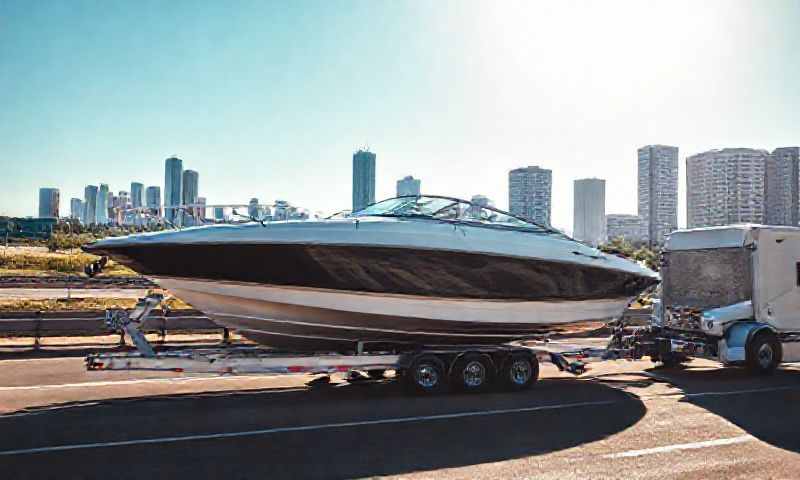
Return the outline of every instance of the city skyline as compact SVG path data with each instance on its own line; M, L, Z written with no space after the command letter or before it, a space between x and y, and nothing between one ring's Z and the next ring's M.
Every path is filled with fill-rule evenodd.
M642 145L660 143L679 146L683 155L724 147L751 146L770 149L797 143L795 126L800 94L790 80L800 74L800 61L794 53L800 34L795 26L800 10L797 2L675 2L647 5L636 2L617 2L594 5L563 2L554 5L465 2L428 5L413 2L242 6L169 4L158 8L126 3L109 8L78 0L81 8L42 3L4 2L0 9L6 27L0 34L3 110L0 114L0 164L13 174L0 177L0 215L27 216L36 213L36 189L58 184L65 199L79 195L88 182L102 181L119 188L135 181L163 187L162 171L155 164L174 151L209 179L202 193L214 203L245 203L250 196L286 198L313 209L350 207L350 170L339 161L352 154L352 147L368 142L379 151L381 165L376 182L376 199L391 197L397 180L410 172L425 180L425 192L466 198L478 191L498 201L497 208L508 209L506 171L531 163L553 170L552 224L568 230L572 223L572 180L591 176L607 179L607 212L636 213L635 169L630 168L631 152ZM680 156L678 225L685 226L685 156ZM187 72L192 82L164 82L175 71ZM274 28L262 28L267 17Z

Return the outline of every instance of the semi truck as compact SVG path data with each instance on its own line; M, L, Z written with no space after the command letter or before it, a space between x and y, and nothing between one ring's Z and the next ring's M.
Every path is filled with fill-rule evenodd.
M629 336L612 339L611 349L621 352L634 352L633 356L649 355L653 360L668 365L679 364L693 357L709 358L727 365L745 366L757 373L770 373L782 363L800 361L800 228L748 224L675 231L667 237L662 254L660 291L653 303L653 317L649 326Z

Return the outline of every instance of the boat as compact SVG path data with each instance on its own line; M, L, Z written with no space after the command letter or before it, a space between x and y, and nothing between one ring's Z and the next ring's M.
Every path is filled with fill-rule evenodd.
M351 351L358 345L371 348L422 345L501 344L545 333L574 331L618 317L634 297L658 281L658 274L635 262L583 244L558 231L485 205L455 198L425 195L396 197L370 205L361 211L315 220L293 220L205 226L103 239L84 246L87 252L112 258L144 275L226 327L234 329L255 342L280 349L320 351Z

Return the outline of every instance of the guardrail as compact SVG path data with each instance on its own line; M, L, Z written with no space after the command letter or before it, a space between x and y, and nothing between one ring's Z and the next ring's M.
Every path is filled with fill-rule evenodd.
M91 278L80 275L68 276L46 276L42 277L28 276L6 276L0 277L0 288L64 288L87 289L121 288L142 289L157 288L156 284L147 278L141 277L111 276L95 277Z
M0 312L0 337L34 337L37 345L40 338L51 336L93 336L116 334L105 325L105 313L101 310L94 311L32 311ZM169 332L177 332L222 331L224 339L228 339L228 331L215 323L201 312L196 310L183 309L168 311L166 316L162 310L155 310L143 323L142 330L147 333L158 333L163 337Z

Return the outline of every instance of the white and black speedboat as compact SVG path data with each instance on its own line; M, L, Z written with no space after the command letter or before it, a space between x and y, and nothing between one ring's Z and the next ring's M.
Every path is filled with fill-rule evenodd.
M632 261L603 253L555 231L489 207L453 198L430 196L410 196L381 201L351 215L321 220L215 225L105 239L84 247L87 252L108 256L149 277L218 322L262 344L289 349L322 350L352 349L357 340L382 344L497 344L536 334L561 330L618 317L632 298L659 280L656 273Z

